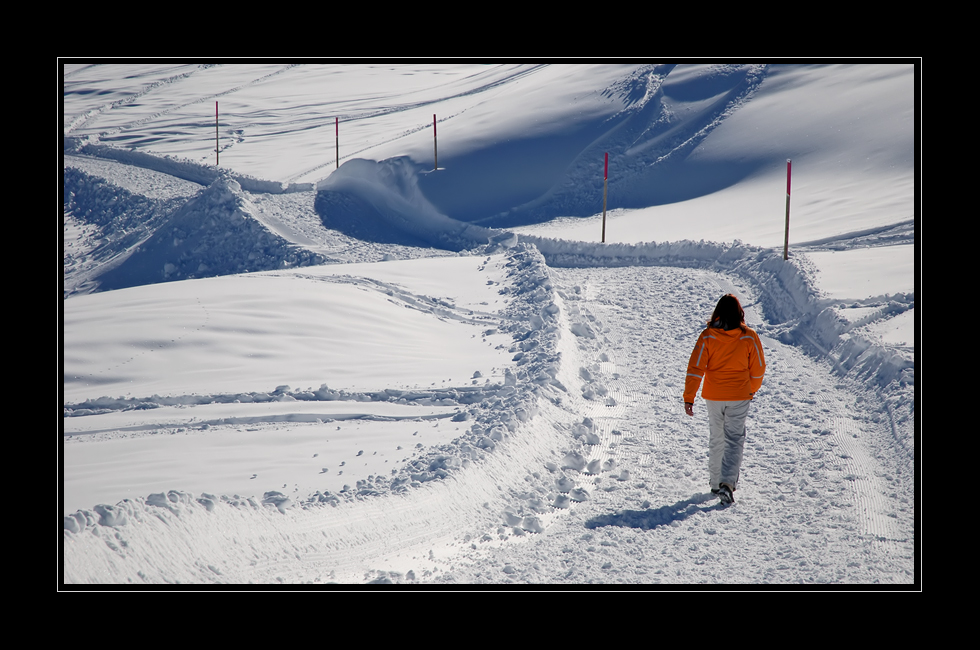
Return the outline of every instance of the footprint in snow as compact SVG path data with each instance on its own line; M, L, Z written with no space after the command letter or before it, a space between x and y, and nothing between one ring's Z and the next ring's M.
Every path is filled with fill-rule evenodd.
M556 487L558 491L562 493L566 493L570 491L574 486L574 480L569 477L563 475L556 480Z
M589 499L589 494L585 489L581 488L575 488L570 491L569 497L572 501L583 502Z

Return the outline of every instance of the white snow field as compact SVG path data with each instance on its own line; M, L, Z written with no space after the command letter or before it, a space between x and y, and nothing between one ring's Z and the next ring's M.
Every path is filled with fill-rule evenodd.
M915 590L919 587L915 389L917 365L917 60L839 64L329 64L94 64L65 60L62 64L64 189L62 304L61 587L297 588L391 584L407 589L591 586ZM720 295L737 294L765 347L768 373L753 403L736 503L725 507L707 489L707 419L700 396L692 419L683 413L682 394L689 353ZM783 259L788 160L792 160L788 261Z

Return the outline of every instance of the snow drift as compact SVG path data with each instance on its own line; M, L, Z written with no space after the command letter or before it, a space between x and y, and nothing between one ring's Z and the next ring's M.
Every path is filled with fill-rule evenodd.
M454 250L460 250L487 243L494 234L488 229L463 223L438 212L423 194L418 185L419 167L407 158L402 157L379 162L357 159L349 161L318 185L315 206L325 226L367 241L420 246L432 246Z
M325 261L322 256L295 246L273 233L253 216L254 209L238 182L228 176L221 176L196 196L175 209L175 201L153 201L124 192L109 197L97 189L105 185L103 180L89 177L83 172L70 168L65 173L65 211L84 222L99 227L99 232L110 241L105 257L109 259L88 282L97 284L102 291L173 280L210 277L235 273L320 264ZM78 288L74 282L64 287L68 295Z

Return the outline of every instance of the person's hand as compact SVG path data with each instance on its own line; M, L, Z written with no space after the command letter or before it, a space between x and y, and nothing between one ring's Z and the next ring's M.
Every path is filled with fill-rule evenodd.
M685 413L689 416L693 416L693 403L685 403L684 407L685 409Z

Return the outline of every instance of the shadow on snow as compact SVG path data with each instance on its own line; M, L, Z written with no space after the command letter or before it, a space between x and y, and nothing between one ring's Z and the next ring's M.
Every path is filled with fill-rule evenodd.
M674 504L654 509L621 511L613 514L601 515L586 521L585 526L590 529L606 526L615 526L637 528L644 530L648 530L682 521L695 514L715 510L721 510L727 507L719 502L716 495L709 493L699 493L688 499L680 501ZM715 501L713 505L700 507L703 503Z

